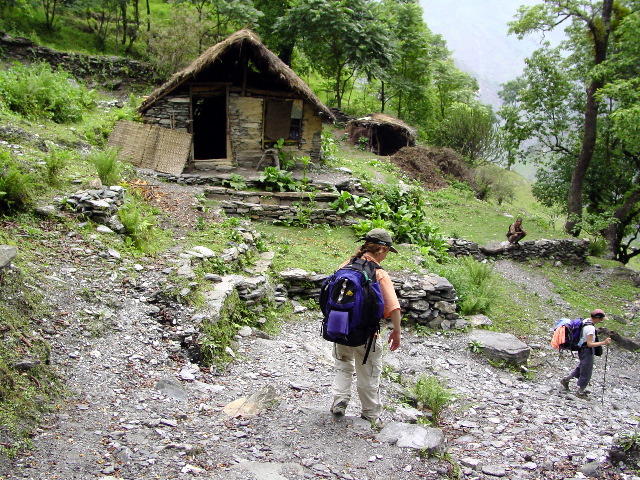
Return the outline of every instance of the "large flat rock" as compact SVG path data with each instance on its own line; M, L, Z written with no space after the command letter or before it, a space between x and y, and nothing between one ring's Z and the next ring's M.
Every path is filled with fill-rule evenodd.
M468 341L481 344L483 347L483 353L488 357L494 360L502 360L510 364L519 365L525 365L530 355L530 347L513 335L508 333L502 333L479 329L471 331Z

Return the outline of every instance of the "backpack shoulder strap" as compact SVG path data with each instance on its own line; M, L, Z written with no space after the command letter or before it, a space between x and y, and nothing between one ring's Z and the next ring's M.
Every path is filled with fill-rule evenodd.
M378 269L385 270L380 265L375 262L370 261L362 259L366 263L364 263L363 267L363 271L365 271L369 279L373 282L377 282L377 276L376 272Z
M383 269L380 265L375 262L367 260L361 257L353 257L345 267L348 267L363 272L369 280L373 281L377 281L376 274L376 269Z

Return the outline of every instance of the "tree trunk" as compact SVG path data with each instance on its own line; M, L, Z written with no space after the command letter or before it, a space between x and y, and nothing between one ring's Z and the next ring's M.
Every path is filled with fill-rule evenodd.
M122 26L123 31L122 34L121 44L125 46L127 39L128 22L127 11L127 3L123 3L122 5L121 3Z
M336 104L337 108L340 109L342 108L342 104L341 85L341 70L338 70L338 72L335 81L335 85L334 90L335 88Z
M150 31L151 29L151 16L150 5L149 0L146 0L147 19L147 31Z
M619 260L626 264L630 258L626 247L622 248L622 243L624 236L625 229L638 213L638 204L640 201L640 188L636 188L625 200L623 204L614 212L614 217L617 221L610 224L605 231L604 235L607 245L607 251L606 258Z
M581 149L575 166L573 171L568 193L568 216L565 226L566 232L575 236L579 236L580 230L576 226L582 215L582 209L583 205L582 198L584 179L590 163L596 143L597 129L598 106L595 96L595 92L602 87L602 82L598 81L592 81L587 90L586 106L584 117L584 131Z
M597 90L603 86L603 82L599 80L592 80L586 92L586 103L584 117L584 130L581 148L572 176L567 202L567 211L568 215L564 231L575 236L579 236L580 230L577 225L581 218L583 205L582 198L584 179L593 155L596 143L597 131L598 103L595 97ZM594 65L598 65L605 61L610 30L610 22L613 4L613 0L603 0L603 8L601 16L602 24L591 21L587 24L592 37L594 52Z
M289 45L281 45L280 48L279 58L288 66L291 66L291 62L294 48L294 44L293 43Z

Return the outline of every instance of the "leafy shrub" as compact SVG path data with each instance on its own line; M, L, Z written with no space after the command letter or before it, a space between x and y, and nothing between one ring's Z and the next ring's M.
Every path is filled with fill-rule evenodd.
M496 298L495 287L495 277L491 266L477 261L470 256L463 257L447 265L442 271L438 273L446 277L454 286L459 298L458 306L460 311L463 315L484 314L489 313L492 305Z
M424 200L419 190L415 188L405 189L397 186L386 188L372 195L369 199L352 195L347 192L342 192L340 197L331 205L341 213L351 212L370 217L353 226L357 234L361 235L373 228L385 228L391 232L396 243L410 243L423 247L423 253L442 259L447 258L448 245L444 236L440 231L439 227L431 223L426 217Z
M375 228L381 228L393 232L390 226L390 222L383 220L380 218L372 218L374 219L360 221L358 224L354 224L352 227L358 237L361 237L371 230Z
M331 132L323 130L321 136L321 143L322 161L325 163L330 164L338 159L337 154L338 156L339 147L337 142L333 136Z
M480 200L488 200L493 197L500 206L505 201L512 201L515 195L515 183L507 174L503 169L495 165L485 165L475 169L474 173L473 186L476 196Z
M73 156L72 152L58 149L52 149L45 159L46 175L47 183L51 186L55 187L61 185L60 176L69 163Z
M33 174L23 171L17 163L6 150L0 150L0 211L10 211L23 209L31 203L35 194L37 187L37 183Z
M233 173L229 177L229 179L222 179L221 182L222 186L227 186L236 190L244 190L247 184L245 178L241 175Z
M118 215L127 232L129 242L138 250L142 252L149 253L153 250L153 245L155 221L151 208L136 195L128 195L126 203L119 209Z
M276 148L280 167L283 170L289 170L293 169L296 165L296 159L288 152L284 148L285 140L281 137L274 145L275 150Z
M291 177L291 173L283 170L280 170L275 167L266 167L262 174L259 177L257 181L266 191L296 191L300 185L299 183Z
M121 180L124 169L124 165L117 159L118 150L113 148L108 148L104 150L94 150L87 158L88 162L96 168L97 174L104 185L115 185Z
M370 206L370 202L368 198L352 194L350 192L343 190L335 201L331 202L328 206L333 209L340 215L351 213L364 214L371 213Z
M6 108L27 118L35 120L48 119L58 123L67 123L81 121L84 112L94 107L94 93L76 84L68 73L60 69L54 72L49 64L43 63L36 63L28 67L17 63L11 68L0 72L0 95Z
M415 400L416 408L430 410L432 414L432 420L433 424L437 425L445 408L452 403L455 398L453 391L449 389L434 376L426 377L423 373L416 383L408 388L409 395Z

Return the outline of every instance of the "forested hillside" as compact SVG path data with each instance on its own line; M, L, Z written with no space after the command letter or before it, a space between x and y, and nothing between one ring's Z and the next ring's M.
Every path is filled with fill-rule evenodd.
M522 75L504 85L501 96L504 103L498 112L478 101L478 80L456 68L447 43L424 22L430 17L417 0L235 0L188 1L175 3L132 0L121 2L85 0L31 4L18 0L1 0L0 28L11 34L28 36L33 40L62 50L131 56L151 63L162 79L192 61L198 54L242 27L254 29L268 47L294 68L326 104L356 115L378 112L388 113L417 128L420 143L457 150L472 168L490 163L509 168L516 161L535 164L538 172L534 193L539 200L565 217L565 230L572 235L590 235L603 243L609 257L626 263L640 252L633 243L640 233L640 189L638 171L640 149L639 114L640 16L638 0L547 1L523 6L505 28L512 36L541 38L563 29L567 40L558 46L543 43L528 59ZM470 44L479 30L465 33ZM7 108L10 97L5 91L3 106ZM499 5L493 3L496 19Z

